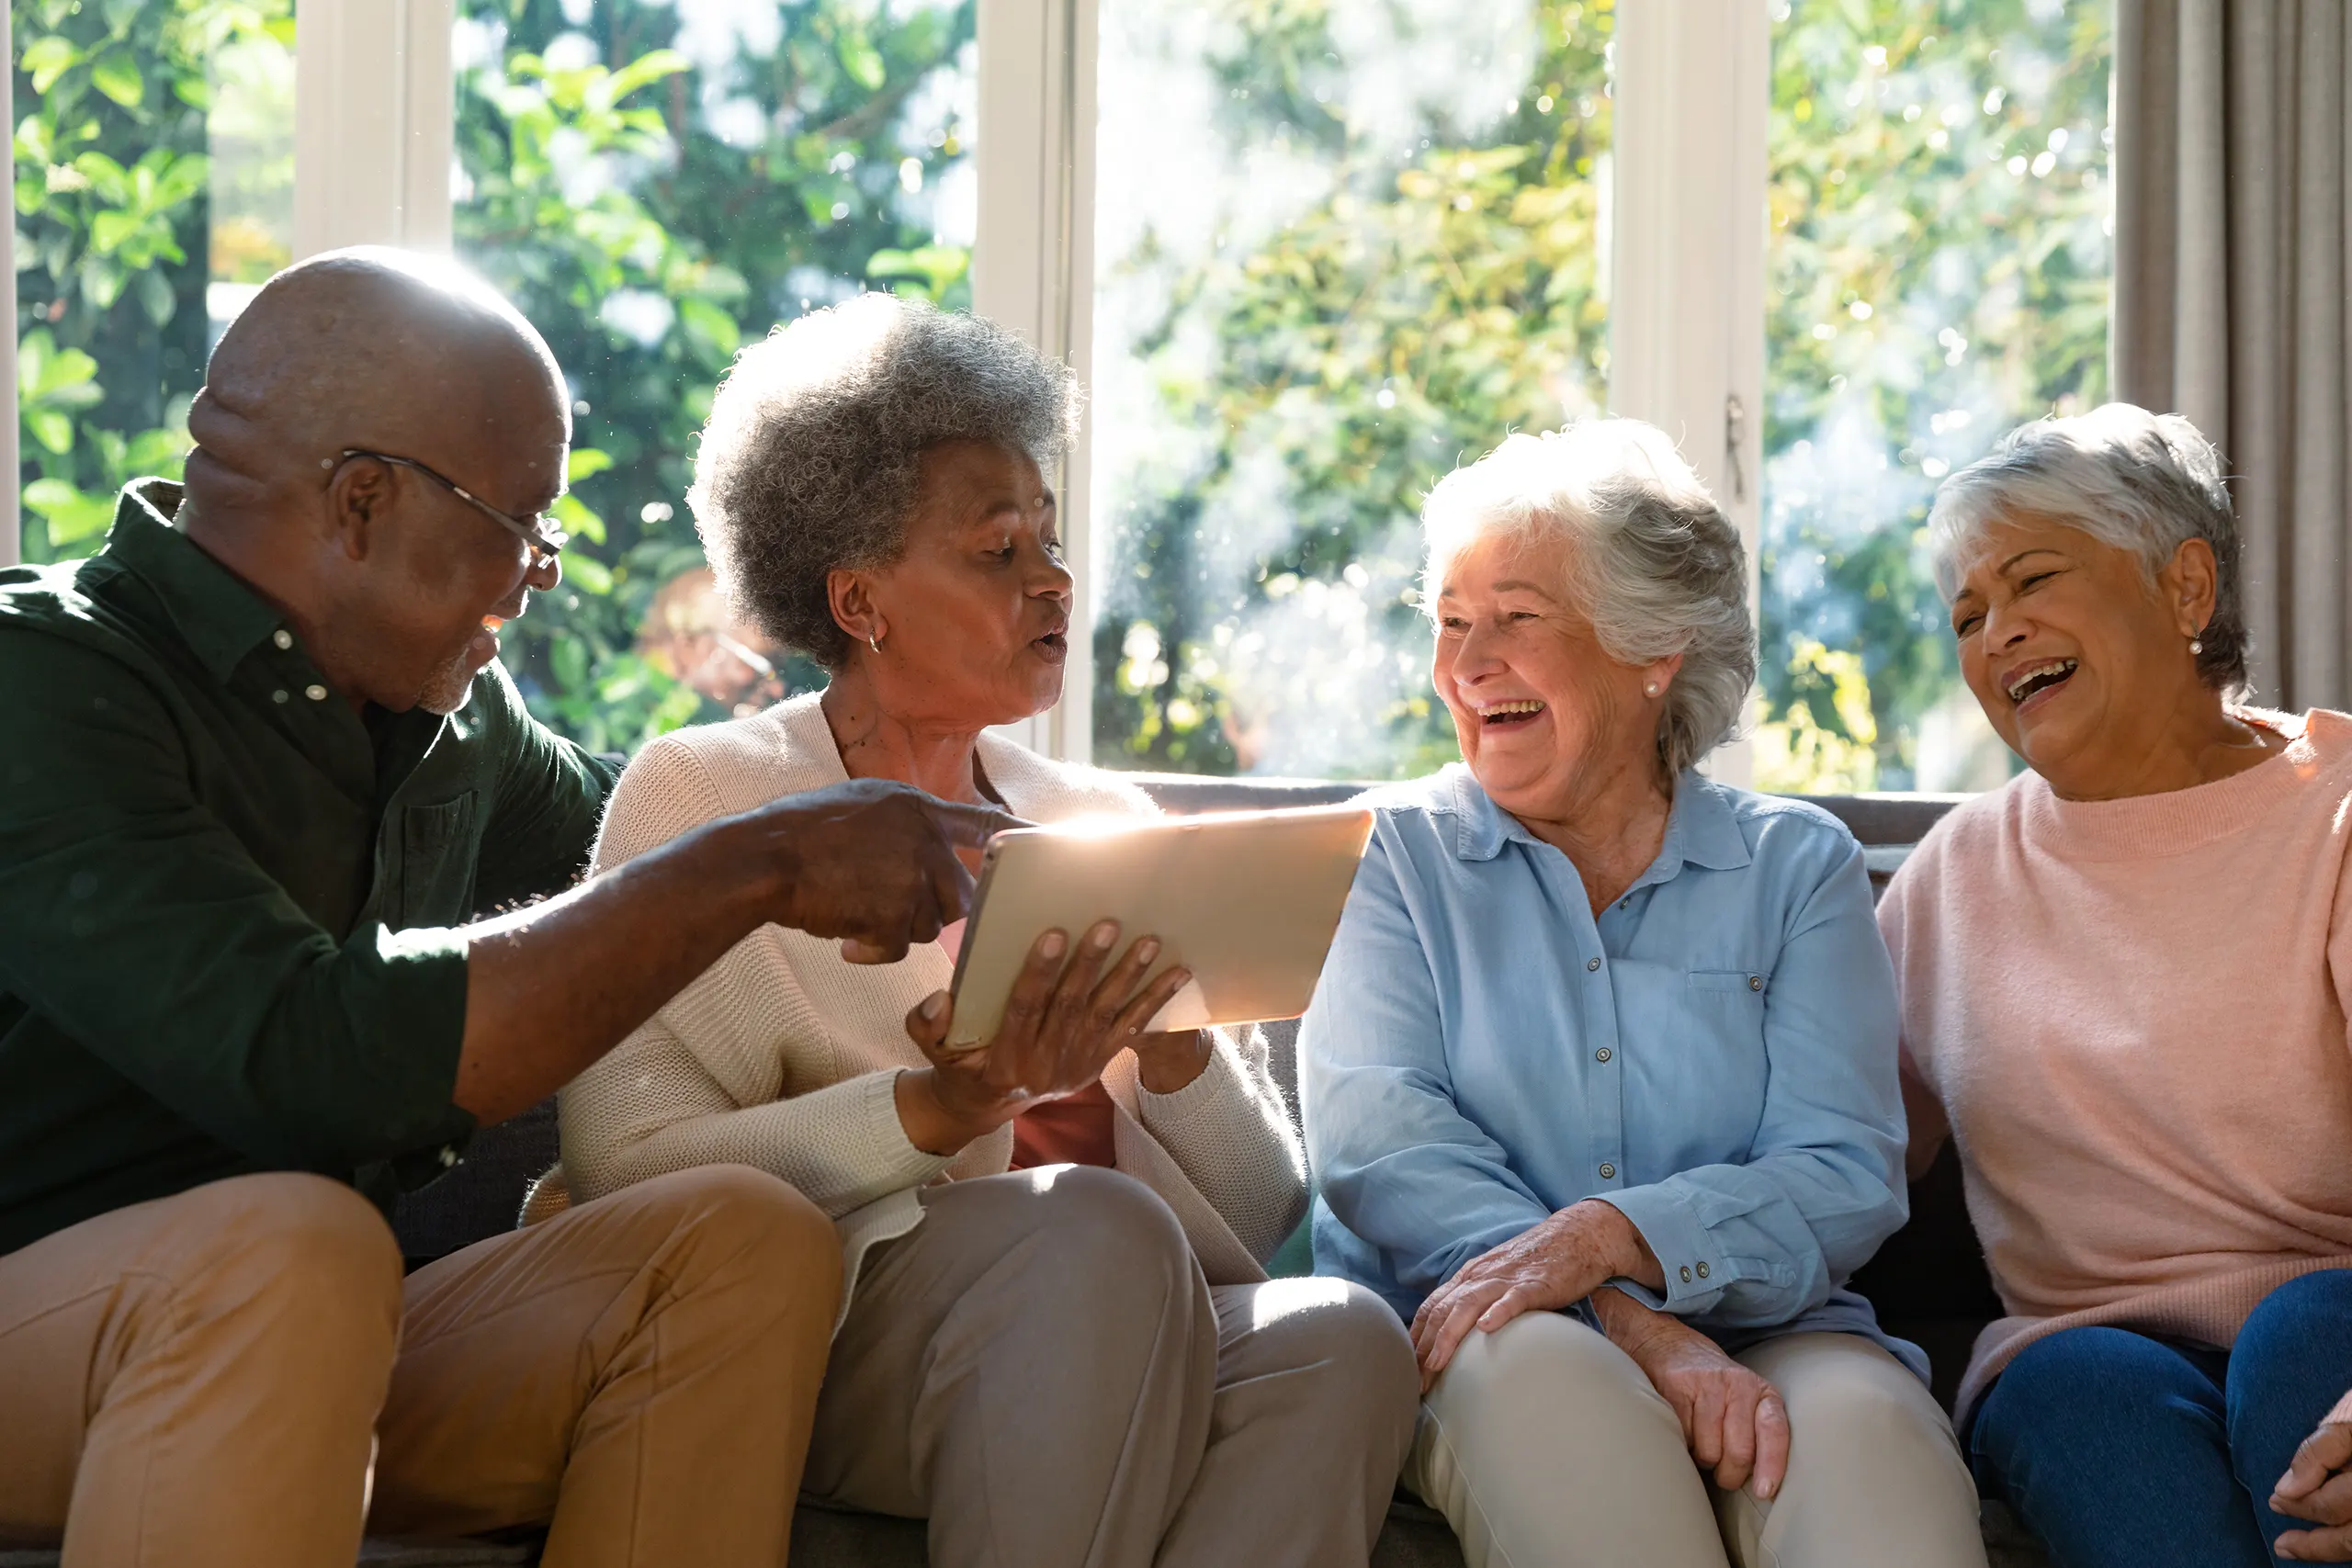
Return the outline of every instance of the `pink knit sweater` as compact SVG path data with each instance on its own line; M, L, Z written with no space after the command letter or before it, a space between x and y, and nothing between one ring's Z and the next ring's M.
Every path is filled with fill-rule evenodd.
M2191 789L2109 802L2064 802L2033 773L1954 809L1903 866L1880 907L1904 996L1904 1064L1917 1140L1956 1137L1972 1214L2007 1314L1979 1337L1960 1393L1962 1412L2026 1344L2065 1326L2113 1323L2226 1347L2260 1299L2290 1277L2352 1262L2352 716L2317 709L2304 717L2246 714L2292 738L2285 751L2239 775Z

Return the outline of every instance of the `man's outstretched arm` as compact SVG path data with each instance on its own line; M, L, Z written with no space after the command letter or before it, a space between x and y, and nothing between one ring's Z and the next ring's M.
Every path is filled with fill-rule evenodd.
M868 940L893 957L958 911L966 885L947 844L972 840L1012 819L874 782L837 786L709 824L548 903L472 927L331 933L306 913L194 790L192 762L171 715L136 672L110 657L63 640L0 627L0 684L9 692L11 747L0 753L0 993L20 1001L176 1114L265 1168L345 1170L459 1142L475 1125L526 1108L618 1040L736 941L768 920Z
M543 904L463 930L469 940L465 1031L453 1100L484 1125L515 1115L580 1073L750 932L771 922L865 946L876 961L893 962L967 912L971 878L953 853L1019 821L991 808L943 802L903 785L868 779L785 798L754 811L708 823Z

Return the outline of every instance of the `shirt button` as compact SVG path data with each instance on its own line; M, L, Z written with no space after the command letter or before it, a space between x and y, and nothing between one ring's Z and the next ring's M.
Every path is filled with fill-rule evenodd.
M1611 1060L1612 1053L1609 1047L1604 1046L1598 1049L1595 1054L1595 1060L1604 1064Z
M1684 1282L1690 1282L1692 1277L1692 1271L1689 1266L1683 1266L1679 1270L1679 1278Z
M289 693L283 689L278 689L272 692L272 700L276 703L282 705L289 701Z
M1597 957L1589 960L1587 966L1589 972L1596 972L1600 969L1601 961Z
M329 694L328 689L322 684L312 683L305 688L305 696L314 702L325 701Z
M292 635L287 630L280 628L272 634L272 641L276 647L281 650L290 649L293 644Z
M437 1157L440 1164L444 1168L455 1168L458 1157L453 1147L444 1145L438 1152Z
M1702 1261L1697 1267L1697 1273L1700 1279L1706 1279L1709 1275L1709 1265Z
M1616 1171L1614 1164L1603 1162L1599 1168L1599 1175L1604 1179L1611 1179L1614 1178Z
M1759 976L1751 975L1748 978L1748 986L1751 991L1760 991L1763 987L1763 981Z

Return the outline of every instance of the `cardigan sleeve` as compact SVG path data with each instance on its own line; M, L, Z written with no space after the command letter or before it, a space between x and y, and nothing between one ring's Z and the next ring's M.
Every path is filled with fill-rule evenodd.
M566 1088L560 1101L565 1173L574 1201L582 1202L650 1177L700 1165L740 1162L775 1174L836 1218L889 1193L930 1180L951 1162L913 1147L896 1111L896 1067L860 1074L805 1094L784 1098L781 1042L802 1041L800 1055L824 1055L827 1032L789 969L771 954L775 934L766 928L745 938L625 1041ZM597 843L594 869L605 871L726 812L720 793L689 748L665 738L650 744L624 773Z
M784 1179L834 1220L891 1193L923 1184L945 1169L951 1160L919 1150L907 1139L895 1107L896 1069L862 1074L805 1095L748 1106L739 1104L659 1017L566 1088L560 1098L563 1169L572 1202L587 1201L654 1176L711 1164L743 1164Z
M1262 1030L1252 1026L1241 1039L1221 1029L1208 1063L1195 1081L1172 1094L1159 1095L1138 1085L1141 1122L1248 1250L1261 1263L1270 1258L1300 1223L1308 1201L1304 1148L1270 1066L1268 1043Z

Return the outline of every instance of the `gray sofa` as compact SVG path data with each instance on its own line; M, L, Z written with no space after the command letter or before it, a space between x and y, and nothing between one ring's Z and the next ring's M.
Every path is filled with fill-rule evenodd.
M1948 1154L1912 1189L1912 1218L1853 1283L1873 1301L1887 1328L1922 1345L1931 1357L1938 1393L1948 1404L1976 1331L1999 1310L1961 1198L1958 1170ZM525 1186L556 1159L556 1130L552 1100L477 1139L467 1160L447 1177L404 1200L395 1225L405 1253L417 1262L439 1257L513 1224ZM922 1523L803 1505L795 1520L792 1559L797 1568L925 1568L926 1555ZM1816 801L1843 819L1863 844L1878 887L1951 802L1927 797L1839 796ZM1181 813L1317 804L1347 799L1354 785L1148 775L1139 781L1169 811ZM1462 1568L1461 1552L1442 1517L1400 1495L1374 1555L1374 1568ZM370 1540L361 1555L362 1568L486 1568L535 1562L537 1545L528 1539L498 1542L435 1543ZM1987 1504L1984 1523L1992 1568L2046 1568L2046 1558L2002 1506ZM1295 1102L1295 1024L1272 1025L1275 1068ZM54 1568L55 1553L0 1551L0 1568ZM1296 1237L1276 1262L1277 1271L1300 1271L1305 1260Z

